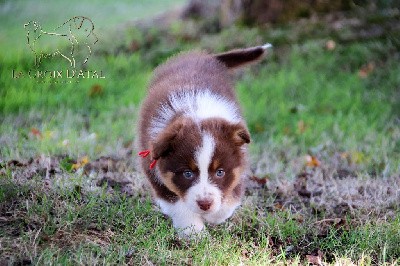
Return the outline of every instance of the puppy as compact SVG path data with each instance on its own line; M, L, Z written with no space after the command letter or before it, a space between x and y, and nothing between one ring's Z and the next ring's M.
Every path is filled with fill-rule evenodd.
M267 45L250 48L234 50L224 53L214 55L203 52L194 52L184 53L170 59L156 69L148 90L148 94L142 105L138 129L138 143L140 151L142 169L150 182L155 200L162 212L171 218L174 226L182 236L187 236L202 231L205 223L219 224L229 218L240 204L244 188L243 182L247 165L247 145L250 141L250 135L236 98L230 70L261 59L271 45Z

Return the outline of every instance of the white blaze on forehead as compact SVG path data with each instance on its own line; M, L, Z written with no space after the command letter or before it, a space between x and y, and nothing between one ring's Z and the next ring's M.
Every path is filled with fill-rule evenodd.
M212 202L211 208L206 213L214 213L220 211L221 206L222 202L222 195L220 189L214 184L210 182L208 170L215 152L216 143L215 140L210 133L202 132L202 144L197 150L195 154L195 158L197 165L199 169L199 182L195 183L187 192L186 203L189 209L196 213L204 213L204 211L199 207L198 202L200 200L208 200Z
M214 153L215 147L215 142L213 138L210 134L206 133L203 133L202 140L202 146L197 150L196 155L196 159L200 174L200 183L207 182L208 178L208 169L211 162L212 157Z

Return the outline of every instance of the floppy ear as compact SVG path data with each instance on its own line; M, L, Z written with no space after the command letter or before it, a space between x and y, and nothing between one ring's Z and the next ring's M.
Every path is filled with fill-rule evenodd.
M236 124L233 129L233 136L232 134L233 141L237 146L241 146L246 143L250 143L251 140L249 131L247 129L243 124L239 123L240 124Z
M266 50L272 47L272 45L270 44L264 44L266 45L242 49L237 49L230 51L214 55L215 58L221 62L226 66L229 68L234 68L242 66L246 64L254 62L260 59L266 54Z
M151 155L153 159L153 160L157 160L161 157L164 157L168 155L168 153L172 151L176 137L177 137L185 123L185 119L178 119L171 124L166 128L158 135L156 139L151 145Z

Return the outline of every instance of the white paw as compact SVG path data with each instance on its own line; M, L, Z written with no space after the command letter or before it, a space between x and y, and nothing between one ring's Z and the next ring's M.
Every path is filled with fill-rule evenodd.
M188 209L186 205L182 201L178 201L175 203L169 203L162 200L157 201L160 206L163 213L169 216L172 220L174 228L177 229L179 235L185 237L189 237L193 235L199 234L204 228L204 224L203 220L199 214L195 213Z
M232 216L232 215L237 207L238 207L240 203L235 203L230 206L226 204L222 206L220 210L217 212L212 214L206 215L203 216L206 221L213 224L218 224L222 223L227 219Z

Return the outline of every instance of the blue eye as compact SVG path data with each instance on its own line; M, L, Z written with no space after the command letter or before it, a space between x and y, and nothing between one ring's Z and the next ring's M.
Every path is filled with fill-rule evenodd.
M194 177L194 173L193 172L189 170L185 170L183 173L183 176L187 179L192 179Z
M221 178L225 175L225 171L222 169L218 169L216 172L216 176L220 178Z

